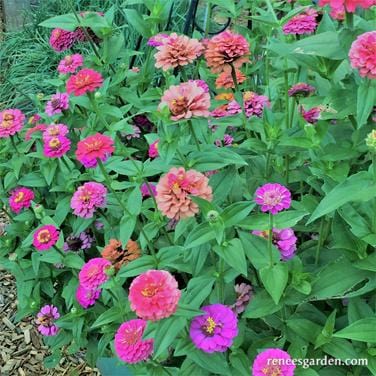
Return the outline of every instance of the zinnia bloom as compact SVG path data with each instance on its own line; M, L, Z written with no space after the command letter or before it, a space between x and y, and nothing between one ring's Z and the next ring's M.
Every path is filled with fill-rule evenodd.
M294 97L301 96L306 97L315 92L316 88L306 83L298 83L294 85L288 90L288 94L290 97Z
M226 146L231 146L234 140L232 136L228 134L225 134L223 139L223 143L220 139L218 139L215 141L215 145L219 147Z
M63 58L60 62L57 69L59 73L64 74L72 73L76 72L77 69L83 65L83 56L79 54L74 54L72 55L68 55Z
M63 124L55 124L47 126L43 133L43 141L46 142L50 139L56 137L62 136L66 136L67 135L69 131L67 126Z
M270 348L258 354L253 363L252 370L252 376L272 376L276 375L285 376L294 376L294 370L296 367L292 362L290 355L286 352L280 349L276 348Z
M76 156L79 161L87 168L92 168L97 166L98 162L97 160L99 159L104 163L108 158L114 151L114 142L112 138L108 136L97 133L96 134L88 137L83 140L79 141L77 145Z
M156 46L158 51L154 56L156 61L155 66L157 68L161 68L165 71L174 68L187 65L191 63L202 54L204 47L197 39L193 39L183 35L177 35L176 33L172 33L169 37L163 40L162 44Z
M56 94L52 96L50 101L47 102L46 106L45 111L48 116L53 116L53 115L62 113L63 110L67 110L69 107L69 95L65 93L56 93Z
M101 291L100 289L88 289L84 287L81 285L79 285L76 291L76 299L79 304L84 308L88 308L90 306L94 305L99 297L100 297Z
M116 270L120 269L122 265L125 265L134 260L140 257L141 251L136 242L132 240L128 240L126 247L123 249L121 242L115 239L110 239L109 244L105 246L101 253L103 258L104 258L112 263Z
M237 318L233 311L227 306L220 304L215 304L202 307L200 309L206 313L196 317L192 320L190 328L190 337L195 346L207 353L220 352L225 352L232 344L234 338L238 335Z
M209 93L209 87L207 83L203 80L199 79L195 80L190 80L187 82L192 82L196 83L197 86L201 87L204 91L205 93Z
M81 286L85 288L90 290L94 290L107 281L110 277L105 273L111 266L111 262L103 258L94 258L87 261L82 268L79 273L79 281Z
M321 107L314 107L308 110L305 110L303 106L299 106L301 107L299 109L302 116L308 123L313 124L317 123L318 119L319 121L321 111Z
M159 156L158 147L159 139L150 144L149 147L148 154L150 158L155 158Z
M284 34L300 35L313 33L316 30L317 24L316 18L318 14L313 8L309 8L305 10L305 12L297 15L293 17L284 24L282 28Z
M207 177L198 171L192 170L185 171L183 167L171 168L168 173L161 177L157 185L157 192L156 199L159 210L169 218L178 220L184 218L191 217L199 212L199 208L197 204L193 202L190 196L196 196L204 199L208 201L212 201L212 189L208 184L209 181Z
M242 284L236 284L234 288L237 295L237 297L236 301L231 307L232 310L237 314L244 312L251 298L252 292L252 287L249 285L245 283L240 283Z
M88 182L81 186L80 186L74 194L71 201L71 208L74 209L74 214L80 217L85 218L91 218L97 208L103 208L106 204L106 200L107 190L105 186L99 183L95 182Z
M67 237L63 246L63 250L66 252L71 251L77 251L90 249L94 240L92 236L87 232L82 232L77 236L76 236L72 234Z
M157 47L162 45L168 41L169 37L169 35L167 34L160 33L148 39L147 45L151 46L152 47Z
M64 51L72 47L73 45L77 40L75 32L67 31L60 28L56 28L52 30L49 41L50 45L55 51L60 52Z
M358 7L366 9L371 7L371 6L376 4L375 0L319 0L319 1L318 5L322 7L326 5L330 6L332 10L337 11L342 11L342 13L345 9L347 12L353 13L355 12L357 7Z
M147 321L140 319L133 319L122 324L117 331L115 335L114 345L117 356L123 361L130 364L137 363L145 360L149 358L153 351L153 347L154 339L149 339L143 340L142 337L146 327Z
M274 215L281 211L290 207L291 203L291 194L289 190L285 187L277 183L268 183L256 189L255 198L255 202L261 206L261 212L269 212Z
M160 106L167 105L170 111L172 120L177 121L181 119L189 119L195 116L201 116L205 117L209 116L210 99L210 95L204 91L204 89L198 85L196 81L191 81L172 86L164 92Z
M349 52L349 56L352 67L358 70L361 77L367 77L370 79L376 79L376 31L371 31L363 34L357 37L357 39L353 42Z
M31 206L31 202L34 198L35 196L33 191L27 188L23 187L19 187L12 192L10 197L9 200L9 205L12 211L18 214L23 208L28 208Z
M50 305L46 305L37 313L36 323L38 326L38 330L42 335L47 336L52 336L56 335L59 329L54 323L60 316L57 307Z
M0 138L6 138L13 135L21 130L24 124L26 118L24 114L18 109L7 109L0 112Z
M44 225L34 232L33 239L33 244L37 250L42 251L50 249L53 246L57 243L59 236L59 231L55 226L51 225Z
M217 89L222 88L235 88L235 85L232 76L231 71L223 71L217 78L215 82L216 86ZM239 84L243 83L246 79L246 76L238 69L236 69L236 75L237 83Z
M39 124L27 130L26 134L25 135L25 141L29 141L31 140L31 136L35 133L40 131L43 132L47 129L47 125L45 124Z
M45 141L44 145L43 146L43 151L45 156L51 158L59 158L66 154L68 150L69 151L71 143L69 139L66 137L62 136L58 136L56 137L52 137Z
M263 113L264 108L266 107L270 107L270 103L268 98L267 97L250 91L246 91L243 95L245 113L248 118L252 116L254 116L261 117ZM231 112L230 108L228 108L228 112Z
M76 96L80 96L85 94L88 92L94 92L97 88L101 87L103 83L103 79L102 75L98 72L90 69L85 68L81 70L76 74L71 76L68 80L66 85L66 89L69 94L73 93Z
M145 198L151 196L150 191L151 189L151 191L152 195L155 197L157 193L156 187L155 184L149 183L148 185L145 183L143 183L140 187L141 193L143 198ZM148 186L149 184L149 188ZM150 188L150 190L148 189Z
M170 316L175 313L181 294L176 280L169 272L161 270L148 270L147 272L143 273L134 279L131 284L129 290L129 300L131 305L131 309L142 319L154 321L169 317Z
M272 233L272 237L273 237L272 241L273 243L279 251L282 259L285 261L292 258L295 253L297 248L296 246L297 238L294 233L293 229L289 228L281 229L277 229L273 228ZM269 237L269 231L264 231L254 230L252 234L263 237L266 239Z
M249 62L249 45L246 39L242 35L233 33L230 30L226 30L210 39L207 43L207 47L205 53L207 64L211 69L213 73L219 73L223 71L231 71L231 64L236 68L240 68L243 63Z

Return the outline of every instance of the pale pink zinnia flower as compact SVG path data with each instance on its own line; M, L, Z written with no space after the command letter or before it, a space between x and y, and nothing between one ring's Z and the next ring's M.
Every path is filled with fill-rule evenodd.
M115 335L114 345L116 353L121 360L127 363L132 364L147 360L153 351L154 340L150 339L142 340L143 334L146 328L147 322L141 319L134 319L123 323L118 329Z
M183 66L187 65L191 63L198 57L203 53L204 47L197 39L193 39L188 37L184 35L177 35L176 33L172 33L162 44L156 47L158 51L154 56L156 61L155 66L157 68L161 68L165 71L179 66Z
M50 45L55 51L60 52L64 51L72 47L75 42L77 41L77 38L75 32L64 30L60 28L56 28L52 30L49 41Z
M318 14L314 9L308 7L304 12L293 17L284 24L282 28L284 34L300 35L313 33L316 30L317 24L316 18Z
M188 80L188 82L193 82L197 84L197 86L201 87L204 91L205 93L209 93L210 89L209 91L209 87L208 85L205 81L200 79L195 79L197 80Z
M252 376L272 376L276 375L283 376L294 376L294 371L296 367L293 363L291 358L289 354L281 349L275 348L270 348L265 350L258 354L253 363L252 370Z
M76 291L76 295L75 296L77 301L83 308L87 308L95 304L101 293L101 289L88 289L84 287L81 285L79 285Z
M231 64L236 68L240 68L243 63L249 62L249 45L246 39L242 35L233 33L229 29L211 38L207 43L207 47L205 53L207 64L211 69L213 73L218 73L231 70Z
M57 93L52 96L50 101L47 102L46 106L45 111L48 116L53 116L53 115L62 113L63 110L67 110L69 107L69 95L66 93Z
M52 336L56 335L59 329L55 324L55 320L59 319L61 317L56 306L50 305L44 305L38 313L35 321L38 326L38 330L42 335L47 336Z
M290 207L291 203L291 194L289 190L285 187L277 183L268 183L256 189L255 196L255 202L261 206L261 212L269 212L274 215L281 211Z
M88 261L81 269L79 273L79 281L81 286L87 289L94 290L107 281L110 278L106 272L111 266L111 262L103 258L94 258Z
M376 31L372 31L359 35L357 39L353 42L349 52L349 56L352 67L358 70L361 77L367 77L370 79L376 79Z
M240 313L244 312L251 298L252 292L252 288L249 284L243 283L239 284L236 284L234 288L237 295L236 301L235 302L231 307L231 308L234 312L235 313L239 315Z
M215 82L216 86L216 88L235 88L235 86L231 72L232 71L223 71L217 78ZM242 83L246 80L246 76L238 69L236 69L236 79L238 84Z
M156 321L171 316L176 311L181 294L176 280L168 271L160 270L148 270L134 279L130 285L128 298L130 302L131 308L137 315L139 317L146 320Z
M55 226L51 225L44 225L34 232L33 237L33 244L37 250L42 251L50 249L53 246L57 243L59 236L59 231Z
M74 214L80 217L85 218L91 218L97 208L103 208L106 204L106 200L107 190L105 186L99 183L95 182L88 182L81 186L80 186L74 194L71 201L71 208L74 209Z
M94 70L85 68L81 70L76 74L71 76L68 80L66 84L66 89L68 94L72 93L76 96L80 96L86 94L84 93L93 92L98 88L102 86L103 82L103 78L101 74Z
M80 54L75 54L71 55L68 55L63 58L60 62L57 68L58 72L62 74L74 73L77 69L83 65L83 56Z
M53 158L59 158L66 154L69 151L71 143L69 139L67 137L61 136L55 136L57 137L52 137L45 141L43 147L43 152L46 157Z
M0 112L0 138L6 138L14 135L21 130L24 124L26 118L24 114L18 109L6 109Z
M161 177L157 185L157 194L156 199L159 210L170 219L175 219L177 220L193 216L199 212L199 208L197 204L193 202L190 196L196 196L208 201L212 201L212 189L208 184L209 181L207 177L198 171L192 170L185 171L183 167L171 168L168 173Z
M21 210L25 208L29 208L31 206L31 202L34 198L35 196L33 191L27 188L23 187L19 187L12 191L11 195L9 199L9 205L12 211L18 214Z
M250 91L246 91L243 95L244 105L245 112L247 117L255 116L260 117L262 116L264 108L266 107L270 107L270 103L268 97L262 95L258 95L258 94ZM230 112L230 109L227 110Z
M160 107L167 105L170 111L172 120L177 121L181 119L189 119L195 116L201 116L205 117L209 116L210 98L209 93L206 93L202 87L198 86L196 82L186 82L176 86L174 85L169 87L164 93L161 99Z

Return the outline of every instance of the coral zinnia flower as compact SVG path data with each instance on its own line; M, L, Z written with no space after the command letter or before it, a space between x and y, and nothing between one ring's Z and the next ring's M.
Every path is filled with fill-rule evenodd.
M71 201L71 208L74 209L74 214L80 217L85 218L91 218L97 208L103 208L106 204L106 198L107 190L105 186L99 183L95 182L88 182L81 186L80 186L74 194Z
M371 79L376 79L376 31L370 31L358 36L356 40L352 44L351 48L349 52L349 56L352 67L358 70L361 77L367 77Z
M72 75L68 80L66 86L67 91L70 95L72 92L75 96L79 96L83 95L88 92L94 92L97 88L101 87L103 83L103 79L102 75L98 72L90 69L85 68L81 70L75 75Z
M49 41L50 45L55 51L60 52L64 51L72 47L75 42L77 41L77 37L75 33L70 31L64 30L60 28L56 28L52 30Z
M131 309L142 319L154 321L169 317L170 316L175 313L181 294L176 280L169 272L161 270L148 270L147 272L143 273L134 279L131 284L129 290L129 300L131 305Z
M38 313L35 321L38 326L38 330L42 335L47 336L52 336L56 335L58 331L58 327L54 323L60 316L57 307L50 305L44 305Z
M274 215L281 211L290 207L291 203L291 194L289 190L285 187L279 184L268 183L256 189L255 196L255 202L261 206L261 211L265 212L269 212Z
M165 91L163 96L161 99L160 107L167 105L170 111L172 120L177 121L181 119L189 119L195 116L201 116L205 117L209 116L210 99L210 95L204 91L205 90L194 81L186 82L176 86L171 86Z
M233 33L227 30L210 39L207 43L207 47L205 53L207 64L211 69L213 73L219 73L223 71L231 71L231 65L239 69L243 63L249 62L249 45L246 39L242 35Z
M69 151L71 143L69 139L67 137L61 136L55 136L57 137L52 137L48 139L44 142L43 149L44 154L46 157L53 158L59 158L61 157Z
M238 321L236 316L230 308L221 304L215 304L202 307L200 309L206 313L203 315L197 316L192 320L190 328L190 336L192 341L196 347L207 353L220 352L225 352L232 344L234 339L238 334L238 330L237 325Z
M18 213L24 208L28 208L31 206L31 202L34 198L35 196L33 191L27 188L23 187L19 187L12 192L10 197L9 200L9 205L12 211L16 213Z
M115 239L111 239L108 245L103 248L102 253L102 257L108 260L112 263L116 270L119 270L121 266L126 264L140 257L141 251L136 242L132 240L128 240L127 244L125 249L122 249L122 245L121 242Z
M33 244L37 250L42 251L50 249L51 247L57 243L59 236L59 231L55 226L51 225L44 225L34 232L33 237Z
M275 348L270 348L258 354L253 363L252 370L252 376L271 376L275 375L286 376L294 376L294 370L296 367L293 363L291 358L289 354L281 349Z
M18 109L7 109L0 112L0 138L4 138L6 137L13 136L17 132L19 132L22 128L26 119L24 114Z
M130 364L137 363L147 359L153 351L154 339L149 339L143 340L142 337L146 327L147 322L145 320L137 319L133 319L122 324L116 332L114 343L115 350L119 358L123 361Z
M169 37L164 40L162 44L156 47L158 51L155 55L155 61L156 59L155 68L162 68L165 72L169 69L187 65L191 63L198 57L202 54L204 47L197 39L192 39L184 35L177 35L176 33L172 33Z
M87 289L94 290L107 281L110 277L105 273L111 266L111 262L103 258L94 258L88 261L82 268L79 273L79 281L82 287Z
M79 141L77 145L76 156L79 161L87 168L92 168L97 166L98 162L97 160L99 159L104 163L108 158L114 151L114 142L112 138L108 136L97 133L96 134L88 137L83 140Z
M87 308L90 306L94 305L96 301L99 297L101 293L101 289L88 289L84 287L81 285L79 285L76 291L76 295L75 296L77 301L83 308Z
M169 218L178 220L184 218L191 217L199 212L199 208L197 204L193 202L190 196L196 196L204 199L208 201L212 201L212 189L208 184L209 181L207 177L198 171L192 170L185 171L183 167L171 168L167 174L161 177L156 187L157 191L156 202L157 200L158 209Z
M57 68L58 72L62 74L73 73L80 67L83 65L83 56L79 54L74 54L72 55L68 55L63 58L60 62Z
M311 34L316 30L317 24L316 18L318 14L313 8L307 8L304 13L296 15L289 20L283 25L282 29L285 34L294 34L292 35L300 34L298 35L307 34Z
M232 76L231 71L223 71L217 78L215 82L216 86L216 88L235 88L235 85ZM240 70L236 69L236 75L237 83L240 84L246 80L246 77Z
M322 6L329 5L333 11L342 11L346 10L348 12L353 13L355 12L357 7L363 8L365 9L369 8L373 5L376 5L376 1L374 0L319 0L319 6L324 7Z

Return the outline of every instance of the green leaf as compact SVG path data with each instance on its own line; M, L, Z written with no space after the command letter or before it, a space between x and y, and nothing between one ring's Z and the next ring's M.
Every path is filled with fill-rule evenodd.
M209 354L199 350L195 349L188 353L188 358L195 362L201 367L207 370L212 373L222 375L229 375L229 368L226 360L223 354L217 353Z
M231 205L224 209L224 210L221 214L221 216L224 222L226 228L229 227L236 225L250 213L255 206L255 203L249 201L245 201L243 202L238 202Z
M126 244L131 237L132 234L136 225L137 220L136 216L129 217L129 215L127 214L123 214L125 215L121 218L120 225L120 240L122 244Z
M196 247L200 245L210 241L214 239L216 235L215 234L210 225L211 224L204 222L206 223L202 223L193 229L188 235L185 242L184 247L188 249L191 248Z
M269 294L264 290L255 293L247 307L245 312L243 313L243 317L252 319L263 318L276 312L280 310L282 306L281 302L280 304L275 304L273 300Z
M45 27L48 28L60 28L64 30L70 31L74 31L79 25L79 23L73 13L72 14L68 14L56 16L48 19L40 23L39 26Z
M80 270L84 264L86 262L77 254L73 253L69 253L65 256L64 261L64 265L71 268Z
M40 253L36 252L33 252L31 256L33 270L34 270L35 275L38 275L41 258L40 260Z
M156 266L155 261L153 257L149 255L143 255L143 256L137 259L130 262L126 265L122 266L118 273L117 274L118 277L131 277L136 276L150 269L152 269L156 268Z
M208 297L212 290L213 285L215 281L215 278L206 276L197 277L193 278L189 281L186 289L183 293L181 300L182 304L190 306L192 308L199 308L204 300Z
M363 79L360 84L358 88L357 95L357 127L359 128L366 124L367 120L371 113L376 101L376 86L373 80Z
M211 0L211 4L214 4L225 9L231 13L231 15L235 17L236 15L236 10L235 1L233 0Z
M150 37L151 35L151 30L147 22L142 19L139 14L141 14L139 12L134 9L125 9L124 12L126 16L128 23L141 35L146 38Z
M276 305L278 304L280 299L287 284L288 278L288 268L287 264L281 262L270 266L265 267L260 270L260 277L263 283L265 288L268 292L272 298Z
M98 317L95 321L91 326L91 328L97 328L107 324L113 324L120 323L124 320L124 315L122 309L119 307L115 306L108 309Z
M247 263L243 247L241 241L236 238L228 242L226 245L214 246L213 249L221 258L223 258L226 263L237 271L247 277Z
M341 330L332 335L335 337L344 338L364 342L376 343L376 317L369 317L357 321L353 323Z
M39 173L32 172L32 173L27 174L20 179L18 184L24 186L29 187L43 187L47 186L47 184L43 176Z

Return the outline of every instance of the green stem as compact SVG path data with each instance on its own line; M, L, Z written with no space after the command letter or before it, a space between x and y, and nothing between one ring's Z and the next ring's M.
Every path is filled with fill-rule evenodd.
M376 183L376 154L374 151L372 154L372 167L374 168L372 168L374 180Z
M196 134L192 123L190 119L187 121L191 134L192 135L195 142L196 146L199 152L200 150L201 152L201 148Z
M224 260L221 258L219 258L219 275L220 273L219 280L219 287L218 285L219 291L219 298L221 303L224 303L224 264Z
M18 149L14 140L14 137L12 136L10 137L11 143L17 154L21 154Z
M63 252L63 251L56 247L58 246L54 245L52 246L54 250L55 249L58 253L64 257L67 255Z
M324 226L325 221L323 217L321 220L319 231L319 236L317 245L316 250L315 261L315 265L317 266L319 262L321 248L323 236L323 232Z
M211 14L212 8L210 0L209 2L208 0L205 12L205 21L204 28L205 32L204 36L205 38L209 35L210 27Z
M289 173L290 163L290 159L289 155L286 155L285 158L285 182L287 187L289 183Z
M104 117L99 109L98 104L92 93L89 93L88 95L90 102L92 105L97 118L102 122L107 129L107 130L111 131L110 127L108 123ZM96 122L94 123L94 127L95 129Z
M271 158L271 153L268 149L267 154L267 156L265 168L265 177L268 178L269 178L269 174Z
M181 160L185 168L186 166L187 168L187 161L183 154L181 153L179 149L176 149L176 152L179 157Z
M273 214L269 212L269 224L268 243L268 250L270 261L270 267L274 266L273 265L273 254L272 250L273 234Z
M64 165L65 165L69 172L71 172L70 166L68 164L64 157L64 156L61 158L60 159Z
M285 92L285 107L286 105L285 114L286 124L286 128L288 128L290 123L289 118L289 98L288 91L289 87L288 78L287 67L287 63L285 59L285 69L284 74Z
M346 17L345 15L346 19L345 17L347 27L351 30L354 28L353 19L353 13L347 12L346 13Z

